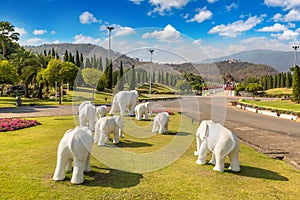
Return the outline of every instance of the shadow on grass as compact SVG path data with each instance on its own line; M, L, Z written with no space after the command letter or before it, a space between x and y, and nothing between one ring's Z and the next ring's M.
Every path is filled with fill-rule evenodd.
M249 166L241 166L241 172L235 173L237 172L233 172L230 170L224 170L227 172L235 174L241 176L251 177L256 178L272 180L281 181L286 181L290 180L286 177L281 175L276 172L269 170L255 167Z
M85 180L83 184L83 185L88 186L95 186L110 187L119 189L133 187L139 184L141 179L144 178L142 174L123 171L114 169L106 168L100 168L96 166L91 166L96 169L100 171L91 171L87 173L84 174L89 177L93 180Z
M133 148L148 147L153 146L152 144L141 142L136 142L135 140L135 142L127 140L123 140L123 141L115 145L118 147L119 147L123 148L121 147L127 148L125 147L129 148Z
M171 135L184 136L191 135L191 133L185 132L178 132L170 131L167 133L163 133L163 135Z

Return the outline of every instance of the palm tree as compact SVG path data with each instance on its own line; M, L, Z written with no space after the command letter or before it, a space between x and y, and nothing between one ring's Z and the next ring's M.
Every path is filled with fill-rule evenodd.
M1 21L0 24L0 43L2 47L2 55L5 59L7 50L9 44L13 42L14 41L18 41L19 39L19 33L15 32L14 26L9 23L11 22Z

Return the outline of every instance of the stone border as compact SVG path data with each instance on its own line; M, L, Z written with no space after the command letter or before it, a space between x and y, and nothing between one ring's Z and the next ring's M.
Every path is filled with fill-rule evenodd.
M232 104L232 105L238 107L236 108L242 109L247 111L256 113L269 116L274 117L285 119L292 120L296 121L298 117L295 115L291 114L281 113L274 111L272 111L257 107L258 108L253 108L252 106L248 106L248 105L237 102L233 103Z

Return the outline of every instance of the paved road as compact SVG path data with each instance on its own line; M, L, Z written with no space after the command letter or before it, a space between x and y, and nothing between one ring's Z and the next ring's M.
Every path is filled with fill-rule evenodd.
M154 109L161 109L166 108L172 111L181 112L198 122L205 119L212 119L221 123L236 133L241 140L251 145L260 151L274 157L279 157L283 156L300 169L300 122L298 122L261 115L249 112L229 106L229 102L237 99L218 97L186 97L186 96L179 100L165 101L154 102ZM8 108L0 108L0 117L26 117L55 116L77 114L77 107L72 108L72 106L26 106L28 107Z
M262 115L242 110L229 105L231 100L237 100L233 98L215 97L185 97L176 104L175 102L169 103L166 102L166 106L172 107L176 107L180 106L183 113L198 121L206 119L212 119L221 123L236 133L240 139L251 145L260 151L274 157L284 157L293 163L296 167L300 168L300 122L272 117Z

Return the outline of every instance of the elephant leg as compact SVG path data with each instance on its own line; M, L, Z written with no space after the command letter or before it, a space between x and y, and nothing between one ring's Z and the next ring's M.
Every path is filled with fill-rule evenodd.
M149 116L148 117L148 112L145 112L145 120L148 120Z
M84 171L85 163L81 160L79 160L76 156L74 159L74 167L72 176L71 181L72 184L81 184L84 180Z
M57 163L55 171L53 178L53 180L58 181L64 180L65 178L65 171L68 160L69 161L66 157L62 155L58 155L57 159Z
M105 133L107 132L101 131L100 132L100 137L98 143L99 146L104 146L105 145L105 141L107 137L108 139L108 134Z
M152 131L153 133L158 131L158 122L155 120L154 119Z
M239 150L238 146L236 147L235 147L231 153L229 155L230 161L230 165L229 169L230 169L235 172L239 172L240 170L239 155Z
M120 114L121 116L125 116L126 114L126 110L124 106L123 105L119 105L120 107Z
M141 120L141 116L140 112L137 112L136 117L137 120Z
M113 142L114 144L118 144L119 142L119 129L118 128L114 131L114 135Z
M169 121L165 122L164 127L164 133L168 133L168 122Z
M89 172L90 170L90 153L89 153L86 160L85 165L84 172Z
M215 165L216 163L215 155L213 151L212 153L212 157L210 161L208 162L211 164Z
M72 170L72 161L74 161L70 159L69 161L68 159L66 166L65 171L67 171L71 172Z
M129 116L134 116L134 111L135 105L130 105L128 109L129 109Z
M214 168L212 169L215 171L223 172L224 171L224 167L225 155L222 159L222 156L220 152L218 151L216 151L215 154L215 159L216 163Z
M196 164L202 165L206 164L206 157L209 152L209 150L203 143L200 147L199 151L198 152L198 158L196 162Z
M99 130L95 129L94 141L95 145L98 141L100 137L100 133Z
M95 128L94 121L90 121L89 124L89 129L94 132L95 130Z

